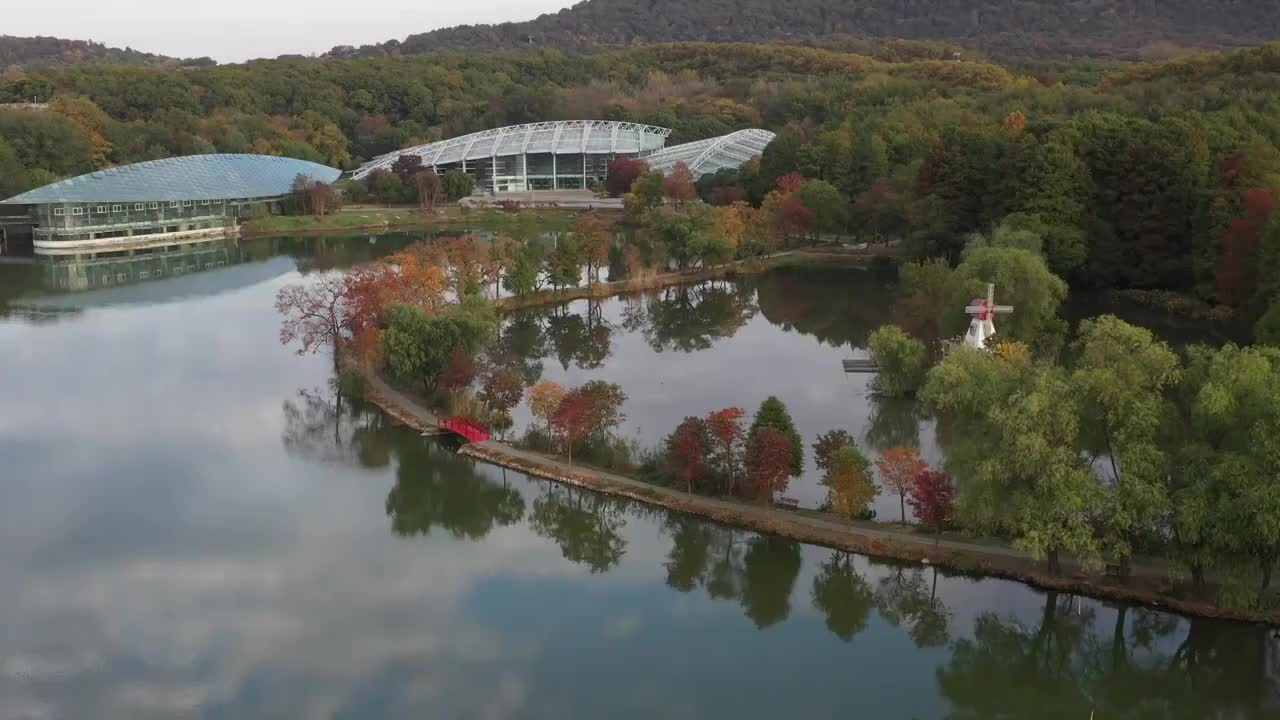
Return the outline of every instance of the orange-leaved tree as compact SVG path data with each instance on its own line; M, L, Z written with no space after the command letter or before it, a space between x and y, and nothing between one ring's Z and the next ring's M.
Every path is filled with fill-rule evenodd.
M551 423L556 433L564 439L569 464L573 463L573 447L575 443L590 434L593 428L592 407L591 398L580 389L574 389L565 394L552 416Z
M567 392L563 386L551 380L542 380L528 389L528 401L532 414L546 423L548 435L552 434L552 420L556 411Z
M928 469L927 464L920 458L919 450L913 447L893 447L883 452L877 464L882 484L899 494L900 502L901 521L905 524L905 499L918 475Z
M599 281L599 270L608 264L609 254L609 241L604 225L595 213L589 213L582 216L575 225L575 234L579 249L583 254L588 270L588 283L592 284Z

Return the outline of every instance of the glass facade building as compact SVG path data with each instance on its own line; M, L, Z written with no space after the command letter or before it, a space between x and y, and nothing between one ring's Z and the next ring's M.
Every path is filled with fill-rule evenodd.
M159 160L112 168L54 183L2 201L4 208L24 207L34 228L34 244L37 254L65 254L149 241L226 235L260 205L272 209L291 189L299 175L319 182L334 182L341 171L311 162L273 156L209 154Z
M488 192L512 192L585 189L605 179L610 163L621 156L647 159L653 167L667 173L683 158L697 177L727 167L736 167L760 153L774 135L764 130L746 130L721 137L666 148L669 129L620 121L574 120L520 125L494 129L388 153L361 166L352 175L359 180L377 171L389 171L400 156L413 155L439 174L460 170L475 178L477 190Z

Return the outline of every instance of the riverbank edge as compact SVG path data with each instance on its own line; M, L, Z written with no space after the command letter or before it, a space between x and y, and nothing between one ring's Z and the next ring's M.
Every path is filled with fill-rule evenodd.
M1083 573L1079 567L1064 562L1064 575L1048 575L1041 560L1003 545L988 546L947 539L938 542L930 536L892 527L861 527L814 514L680 492L589 467L568 465L559 458L515 448L493 440L464 446L458 452L473 459L567 485L693 515L741 529L772 534L792 540L874 558L942 568L969 575L1013 580L1036 588L1140 605L1183 615L1273 625L1280 624L1280 613L1233 609L1167 594L1173 580L1156 576L1134 577L1126 584L1107 581L1106 577ZM361 371L366 380L365 398L395 421L421 433L437 432L436 415L393 389L372 371Z

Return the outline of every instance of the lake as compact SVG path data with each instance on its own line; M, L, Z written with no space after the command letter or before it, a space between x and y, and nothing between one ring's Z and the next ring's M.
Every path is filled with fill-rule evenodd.
M0 718L654 718L1280 718L1280 647L1265 627L1196 619L915 567L903 567L723 527L476 464L334 392L328 356L299 356L278 343L274 296L280 287L392 251L412 235L350 239L262 239L214 243L145 259L105 258L71 267L0 267L0 578ZM789 269L743 280L520 313L505 326L503 342L523 349L530 373L571 383L596 376L620 382L628 394L626 432L652 445L685 415L781 396L805 437L843 426L868 447L914 435L935 462L940 454L930 421L867 399L864 376L844 376L840 365L887 316L887 288L868 272ZM815 475L805 475L788 491L810 505L822 499ZM880 515L896 516L897 498L880 498Z

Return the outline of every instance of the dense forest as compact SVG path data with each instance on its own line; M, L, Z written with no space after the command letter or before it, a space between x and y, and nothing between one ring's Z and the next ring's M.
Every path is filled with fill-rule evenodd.
M131 48L119 49L91 41L62 39L51 37L23 37L0 35L0 70L11 66L30 67L52 65L70 65L100 63L131 65L213 64L211 60L180 61L176 59L135 50Z
M581 55L548 50L489 53L442 53L394 58L265 61L233 66L181 69L94 65L11 71L0 77L0 103L38 97L52 101L49 112L0 111L0 195L110 165L187 153L250 152L282 154L345 167L400 147L505 124L560 118L608 118L674 127L673 144L748 127L766 127L780 134L758 163L699 182L701 194L714 202L763 202L781 177L794 173L833 185L847 208L824 231L906 240L915 255L956 260L971 234L1031 229L1042 239L1051 270L1077 285L1178 291L1226 307L1247 307L1276 294L1280 250L1267 243L1280 188L1280 44L1151 64L1068 63L1024 74L993 63L938 61L936 44L899 41L879 57L819 48L770 45L667 44Z
M416 53L441 50L496 50L531 46L576 49L671 41L751 42L804 42L837 34L928 40L952 40L1005 57L1080 54L1134 57L1167 50L1171 44L1203 48L1226 48L1261 43L1280 37L1280 14L1266 1L1207 0L941 0L698 0L587 0L567 9L526 22L454 27L414 35L378 46L334 48L333 54L342 56Z

